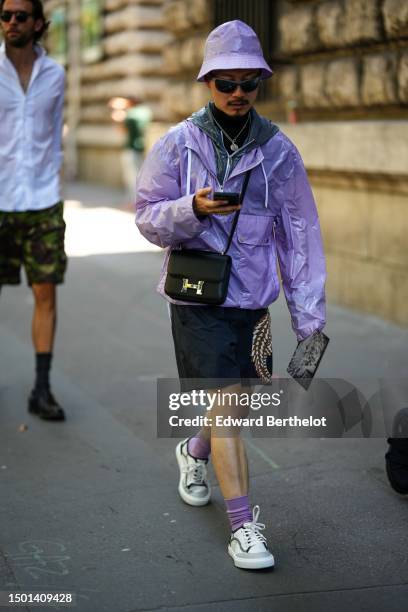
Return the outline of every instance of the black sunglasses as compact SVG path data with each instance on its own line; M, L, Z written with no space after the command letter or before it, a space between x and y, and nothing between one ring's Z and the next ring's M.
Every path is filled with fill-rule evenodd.
M217 90L223 93L231 93L235 91L238 86L246 93L255 91L258 87L261 80L259 76L255 78L243 81L235 81L217 78L213 79Z
M3 11L0 15L0 20L4 22L9 22L12 20L13 14L15 17L17 22L21 23L25 23L29 18L33 16L34 15L25 11Z

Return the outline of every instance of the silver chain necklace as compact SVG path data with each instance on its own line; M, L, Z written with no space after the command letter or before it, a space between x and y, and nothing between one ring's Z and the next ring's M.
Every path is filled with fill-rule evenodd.
M237 135L232 139L222 127L215 118L214 114L212 114L213 119L216 124L222 132L228 139L231 143L230 147L232 151L236 152L239 148L239 146L235 142L246 128L251 119L250 114L249 114L247 119L244 125Z

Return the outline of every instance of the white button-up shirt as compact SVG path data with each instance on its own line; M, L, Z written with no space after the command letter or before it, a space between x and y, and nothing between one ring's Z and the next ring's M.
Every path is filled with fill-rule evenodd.
M57 203L61 199L59 174L62 162L62 138L65 72L63 68L53 60L47 57L43 47L35 44L35 50L37 54L28 88L26 92L22 88L16 69L8 58L3 43L0 48L0 210L7 212L44 209Z

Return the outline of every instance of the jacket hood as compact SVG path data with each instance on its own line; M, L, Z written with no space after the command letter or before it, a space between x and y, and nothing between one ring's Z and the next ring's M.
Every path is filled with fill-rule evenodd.
M214 146L218 179L221 185L226 172L228 161L230 161L230 170L234 169L241 157L256 148L261 146L272 138L279 130L278 126L267 119L259 115L253 107L250 111L251 115L251 128L245 144L237 151L231 155L226 151L219 128L215 124L211 110L211 106L214 102L209 102L207 105L186 119L196 126L210 138Z
M257 146L261 146L276 134L279 130L278 126L273 123L269 120L259 115L253 106L250 111L251 119L251 129L247 141L248 144L245 148L245 152ZM214 122L211 110L212 102L209 102L206 106L191 115L187 120L192 122L209 136L213 140L216 145L223 145L220 137L219 130ZM248 145L251 142L251 146Z

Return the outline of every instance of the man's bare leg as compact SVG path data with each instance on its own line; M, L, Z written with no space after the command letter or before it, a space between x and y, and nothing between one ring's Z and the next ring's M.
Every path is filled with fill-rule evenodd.
M213 436L211 441L212 457L213 466L220 486L220 489L224 499L231 499L248 495L249 485L247 459L244 444L237 431L237 436L225 438L226 437Z
M32 323L32 338L36 356L36 379L35 386L29 399L29 411L47 420L65 420L64 412L50 392L49 383L49 378L56 325L56 285L51 283L32 284L32 289L35 302Z
M222 494L225 499L231 499L247 495L249 488L248 465L244 443L240 436L240 427L216 427L215 422L216 416L225 416L230 415L234 417L243 417L247 416L248 407L233 406L226 405L222 406L215 406L211 411L210 415L213 419L213 424L211 428L211 441L212 461ZM223 389L224 394L233 393L241 394L243 391L242 385L233 385Z
M32 324L32 336L34 348L36 353L51 353L53 349L56 325L56 288L55 284L49 283L33 284L32 289L35 303Z

